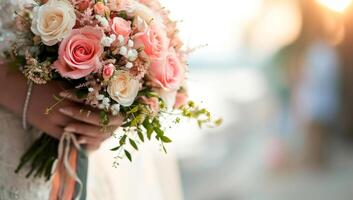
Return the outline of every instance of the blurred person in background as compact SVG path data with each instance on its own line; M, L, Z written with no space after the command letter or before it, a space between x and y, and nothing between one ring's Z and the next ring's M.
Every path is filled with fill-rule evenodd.
M318 4L316 0L297 0L301 17L301 29L298 36L293 42L279 50L272 58L269 67L270 82L272 81L278 97L282 105L282 111L288 114L283 116L284 118L291 114L294 118L294 127L298 130L293 134L300 134L303 132L304 145L303 152L306 163L315 166L321 166L325 160L327 154L325 153L329 134L333 133L337 124L339 97L338 89L340 63L338 54L336 50L336 45L341 42L343 27L338 15ZM280 123L286 120L281 120Z
M344 22L344 33L343 31L344 36L342 40L338 46L338 50L340 57L342 65L341 66L341 86L340 90L341 98L340 104L341 102L340 123L340 131L345 135L343 136L348 136L348 141L352 142L353 136L353 75L352 77L353 71L353 22L352 24L353 18L353 6L352 1L350 5L346 10L342 18Z

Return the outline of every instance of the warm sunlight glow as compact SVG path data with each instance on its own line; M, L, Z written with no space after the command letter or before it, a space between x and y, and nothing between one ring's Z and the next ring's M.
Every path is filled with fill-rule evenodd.
M342 12L348 7L351 2L351 0L317 0L319 3L325 6L334 11L338 12Z

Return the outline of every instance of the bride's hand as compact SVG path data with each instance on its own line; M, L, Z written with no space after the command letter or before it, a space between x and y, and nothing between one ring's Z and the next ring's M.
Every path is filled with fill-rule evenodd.
M28 114L27 119L30 124L49 135L50 135L58 139L60 138L64 131L64 127L69 123L73 122L73 119L59 112L60 108L71 106L79 106L71 101L65 100L57 101L59 100L54 98L54 95L59 97L60 91L64 90L59 84L58 82L53 82L45 85L34 85L30 102L28 109Z
M83 108L81 103L79 106L71 106L61 107L59 110L61 113L75 120L75 122L71 122L66 125L64 130L73 133L77 134L78 142L81 144L86 146L86 149L95 150L99 148L102 142L109 138L113 133L116 129L120 127L123 121L121 116L109 116L109 124L103 129L100 122L99 111L89 108ZM66 92L62 92L60 96L65 98L74 102L80 102L79 100L74 98L72 94Z
M70 101L64 101L54 107L49 114L46 114L46 109L56 103L53 95L58 95L63 89L58 82L53 82L43 85L34 85L28 109L27 122L42 131L56 138L60 138L64 130L64 126L73 121L72 118L62 114L58 110L62 106L75 106L76 104ZM26 93L27 91L27 81L22 74L9 72L8 67L5 65L0 64L0 90L2 91L2 95L0 95L0 105L15 113L17 116L22 117L22 111Z

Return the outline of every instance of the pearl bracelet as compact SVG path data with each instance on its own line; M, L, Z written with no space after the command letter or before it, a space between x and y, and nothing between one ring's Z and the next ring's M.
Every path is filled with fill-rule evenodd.
M27 118L27 114L30 100L32 92L33 84L33 83L31 80L28 85L26 96L22 112L22 126L24 130L27 130L28 129Z

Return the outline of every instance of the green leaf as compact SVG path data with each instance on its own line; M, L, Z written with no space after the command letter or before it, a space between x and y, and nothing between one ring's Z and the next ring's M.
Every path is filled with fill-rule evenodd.
M132 161L131 154L126 150L124 150L124 152L126 156L129 160L131 163Z
M131 122L131 126L137 126L141 121L143 117L143 114L141 114L139 115L132 120Z
M127 137L127 135L123 135L121 139L120 138L120 142L119 142L121 146L124 145Z
M157 136L162 137L164 135L164 131L159 128L160 127L155 127L154 130L157 134Z
M116 150L120 149L121 146L118 146L109 150L114 151L118 151Z
M53 95L54 100L58 102L62 101L63 100L54 94Z
M171 139L166 136L160 136L161 141L165 143L170 143L173 141Z
M221 118L219 119L214 122L216 126L220 126L223 122L223 119Z
M108 125L109 123L109 116L105 111L101 111L99 117L100 115L100 123L103 125Z
M150 127L151 127L151 125L149 121L149 119L147 116L142 124L143 126L147 131Z
M129 111L126 113L128 115L134 113L135 113L140 109L138 108L140 107L136 106L134 107Z
M147 136L148 140L150 140L153 132L154 131L153 127L149 127L147 130Z
M134 140L130 139L129 140L129 141L132 147L136 150L138 150L138 148Z
M144 142L144 138L143 134L139 129L137 133L139 138L142 142Z

